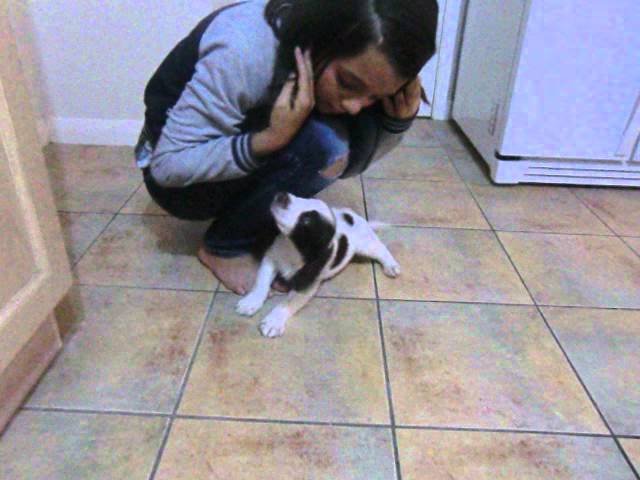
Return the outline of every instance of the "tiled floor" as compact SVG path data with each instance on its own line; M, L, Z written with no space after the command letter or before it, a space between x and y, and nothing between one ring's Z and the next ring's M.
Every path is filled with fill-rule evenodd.
M360 177L339 182L319 196L335 205L347 205L364 215L395 225L380 234L404 268L399 279L389 279L372 263L356 263L322 288L317 297L291 321L283 338L264 340L256 328L264 310L252 318L239 317L233 310L238 297L223 289L194 256L207 222L184 222L168 216L150 201L127 148L52 145L45 151L76 283L57 311L66 345L0 441L0 479L107 479L402 479L406 480L477 479L605 480L638 478L640 452L640 190L492 185L483 167L448 123L419 121L396 150Z

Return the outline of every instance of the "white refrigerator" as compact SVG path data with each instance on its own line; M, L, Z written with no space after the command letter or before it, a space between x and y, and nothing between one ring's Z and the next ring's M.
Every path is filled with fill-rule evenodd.
M452 117L489 166L493 181L497 183L551 183L640 186L640 4L639 0L468 0L453 102Z

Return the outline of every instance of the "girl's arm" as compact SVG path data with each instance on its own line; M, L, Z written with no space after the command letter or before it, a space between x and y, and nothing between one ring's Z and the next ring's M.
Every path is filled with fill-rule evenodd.
M248 112L269 104L269 91L277 47L277 41L262 16L263 7L257 4L247 3L229 9L220 14L203 34L198 46L198 58L193 75L173 107L169 111L151 158L150 169L155 180L161 185L169 187L185 186L198 182L217 182L246 176L261 166L271 145L265 144L257 153L254 149L258 142L251 141L254 136L264 140L264 136L256 131L243 130Z

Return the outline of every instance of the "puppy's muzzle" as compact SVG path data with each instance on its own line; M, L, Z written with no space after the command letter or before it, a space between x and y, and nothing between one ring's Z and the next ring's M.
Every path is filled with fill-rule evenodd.
M280 192L275 195L275 196L272 203L272 206L277 206L284 209L287 208L290 203L290 198L288 193L284 192Z

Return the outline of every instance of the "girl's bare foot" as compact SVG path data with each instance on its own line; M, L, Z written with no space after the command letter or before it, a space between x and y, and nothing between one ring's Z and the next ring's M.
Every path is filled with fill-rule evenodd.
M257 261L249 254L241 256L228 258L216 256L206 251L205 247L201 246L197 254L198 258L223 284L226 288L239 295L245 295L253 286L259 265ZM282 293L287 293L290 289L278 280L274 280L271 286L274 289Z
M250 254L234 257L222 257L216 256L206 251L205 247L201 246L197 255L200 262L210 269L215 276L226 288L239 295L244 295L250 290L254 283L259 264Z

